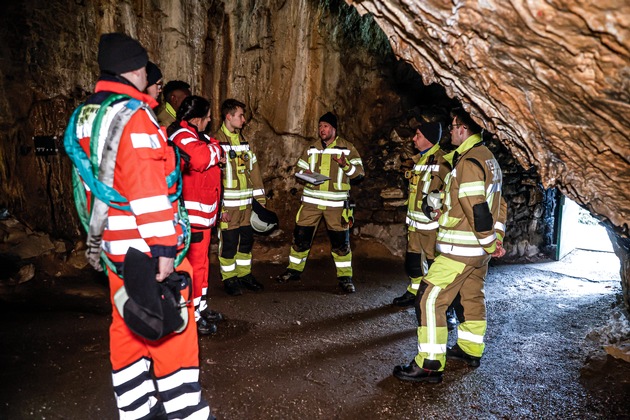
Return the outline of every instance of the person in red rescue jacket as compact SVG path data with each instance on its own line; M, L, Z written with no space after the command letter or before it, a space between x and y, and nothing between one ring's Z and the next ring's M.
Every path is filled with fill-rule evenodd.
M221 172L219 166L222 156L222 150L217 140L203 133L211 119L209 101L199 96L187 96L181 104L176 115L176 121L168 127L169 139L180 149L183 183L182 194L189 217L192 234L187 256L193 268L193 295L198 333L204 335L214 334L217 330L216 323L223 319L223 314L207 308L207 294L209 270L209 249L211 237L211 228L216 224L218 205L221 194Z
M212 418L208 404L201 395L197 333L193 323L189 321L183 331L170 334L156 341L151 341L132 332L114 304L114 296L123 286L124 264L126 253L132 248L143 252L155 261L156 273L151 273L157 282L163 282L174 270L192 272L191 266L184 257L176 268L175 261L184 247L184 233L179 217L179 202L168 197L177 192L177 183L170 185L166 177L176 169L175 150L167 145L165 134L158 124L152 108L158 104L152 97L141 92L147 87L146 65L148 61L147 52L138 41L123 33L109 33L101 36L99 43L98 62L101 73L94 92L81 107L73 133L88 156L97 152L101 169L113 165L113 189L119 192L129 203L127 210L108 206L105 226L98 252L102 250L116 269L107 269L113 310L110 330L110 357L112 368L112 380L119 417L127 419L154 418ZM120 135L116 154L112 155L104 146L114 131ZM130 102L140 101L140 105L124 124L119 117ZM103 117L96 122L97 114L105 102L109 103ZM96 138L92 138L93 128L102 122ZM194 307L188 304L188 315L192 318ZM92 200L88 191L88 202L91 207Z

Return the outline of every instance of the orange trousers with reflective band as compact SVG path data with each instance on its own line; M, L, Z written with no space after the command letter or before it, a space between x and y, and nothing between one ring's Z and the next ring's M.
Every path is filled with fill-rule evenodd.
M188 306L189 320L184 332L178 333L173 333L157 341L150 341L136 335L129 329L113 303L113 296L124 283L118 275L109 270L108 274L110 287L110 297L112 304L112 323L110 327L110 357L113 370L117 371L124 368L145 357L153 360L153 370L157 377L165 376L183 367L198 367L199 363L197 333L194 319L192 298ZM179 271L185 271L192 275L192 268L189 262L185 259L175 270Z

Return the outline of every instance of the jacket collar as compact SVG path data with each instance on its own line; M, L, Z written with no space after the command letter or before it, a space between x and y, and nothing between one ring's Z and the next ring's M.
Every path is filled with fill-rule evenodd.
M148 104L152 108L156 107L158 103L153 97L138 90L133 86L114 80L109 80L102 78L96 83L95 92L110 92L120 94L124 94Z

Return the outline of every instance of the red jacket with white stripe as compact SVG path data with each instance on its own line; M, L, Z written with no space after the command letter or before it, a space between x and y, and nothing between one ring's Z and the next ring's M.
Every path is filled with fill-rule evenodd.
M166 178L175 168L175 154L173 148L167 145L165 134L158 124L155 116L151 109L141 109L133 115L124 128L118 149L114 173L113 188L129 200L131 212L109 207L107 223L103 236L102 248L113 262L122 263L129 246L155 257L176 257L177 249L183 246L183 232L178 215L178 199L171 203L167 195L176 192L177 185L173 185L169 191ZM83 149L90 155L90 137L94 120L101 103L113 94L125 94L142 101L154 108L157 104L153 98L120 81L103 78L97 82L94 93L85 103L77 119L77 136ZM101 156L103 144L114 114L122 108L126 99L112 104L103 118L99 138L99 163ZM88 190L88 204L91 198Z
M209 137L204 134L199 134L194 126L190 125L185 121L180 121L180 127L169 137L172 142L183 151L181 164L183 180L183 188L182 192L191 225L196 228L208 228L215 225L216 221L221 190L221 172L218 164L222 154L222 150L217 140Z

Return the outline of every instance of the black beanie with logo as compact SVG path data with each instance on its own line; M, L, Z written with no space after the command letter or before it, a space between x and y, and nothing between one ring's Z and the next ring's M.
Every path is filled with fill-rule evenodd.
M98 62L101 72L118 75L145 67L148 62L148 55L146 49L136 40L123 33L108 33L101 35L98 50Z
M325 122L329 124L336 130L337 128L337 118L333 113L329 112L327 112L327 113L321 116L319 120L319 122Z

